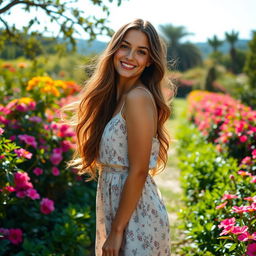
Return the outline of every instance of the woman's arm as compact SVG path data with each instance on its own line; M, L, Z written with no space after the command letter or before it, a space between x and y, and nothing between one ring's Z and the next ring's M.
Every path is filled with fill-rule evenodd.
M126 96L125 111L128 142L129 172L128 176L125 182L121 196L118 209L112 224L111 232L103 247L103 256L117 255L121 245L123 232L131 216L134 211L139 200L147 177L152 145L152 141L154 134L154 106L151 98L145 91L134 89Z

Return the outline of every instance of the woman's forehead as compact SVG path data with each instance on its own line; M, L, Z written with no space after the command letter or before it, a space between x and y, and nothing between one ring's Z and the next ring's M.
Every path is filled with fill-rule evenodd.
M149 48L149 45L147 35L143 32L139 30L132 29L128 31L127 31L123 38L123 41L127 42L129 44L137 45L142 47Z

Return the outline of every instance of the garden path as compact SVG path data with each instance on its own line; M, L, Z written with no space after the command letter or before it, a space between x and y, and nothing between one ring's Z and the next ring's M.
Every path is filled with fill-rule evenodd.
M167 208L170 223L171 243L171 256L178 256L179 245L183 243L185 235L184 236L183 230L178 227L181 225L181 220L178 219L178 214L182 206L182 190L179 179L180 179L180 171L178 167L178 158L176 148L177 150L178 142L176 138L175 139L178 126L184 117L186 106L186 100L182 99L175 99L173 106L174 110L174 114L173 118L168 120L166 128L167 128L172 139L170 145L168 153L168 161L165 170L154 178L160 190Z

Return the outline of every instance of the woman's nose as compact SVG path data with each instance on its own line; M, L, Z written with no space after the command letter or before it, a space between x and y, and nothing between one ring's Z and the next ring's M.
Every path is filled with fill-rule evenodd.
M133 59L134 52L132 51L134 50L129 50L127 53L126 57L128 58L126 59Z

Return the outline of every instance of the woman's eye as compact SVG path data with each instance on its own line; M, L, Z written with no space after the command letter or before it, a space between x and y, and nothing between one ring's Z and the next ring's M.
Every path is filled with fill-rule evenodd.
M144 55L146 55L146 51L142 50L138 50L138 53Z
M119 46L121 47L120 48L126 49L127 47L128 49L128 46L123 44Z

